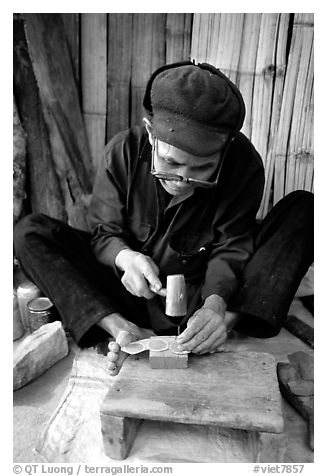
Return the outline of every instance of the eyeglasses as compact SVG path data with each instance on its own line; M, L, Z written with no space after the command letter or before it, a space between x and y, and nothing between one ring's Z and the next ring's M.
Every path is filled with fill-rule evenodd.
M154 167L154 161L155 151L158 147L157 146L158 139L153 136L152 156L151 161L151 173L155 178L167 181L173 181L189 183L199 187L206 188L211 188L216 186L218 182L224 158L226 154L230 141L227 145L219 161L216 178L213 182L209 181L205 181L188 177L184 177L180 175L167 172L156 171Z

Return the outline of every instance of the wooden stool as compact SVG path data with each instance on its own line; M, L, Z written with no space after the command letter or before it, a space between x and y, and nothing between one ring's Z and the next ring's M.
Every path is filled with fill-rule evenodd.
M250 352L228 352L202 356L190 355L188 369L152 369L149 364L148 354L144 353L128 357L114 383L106 395L100 410L104 447L106 455L114 459L125 459L128 455L142 419L177 422L187 424L211 425L234 429L273 433L282 433L284 425L274 357L270 354Z

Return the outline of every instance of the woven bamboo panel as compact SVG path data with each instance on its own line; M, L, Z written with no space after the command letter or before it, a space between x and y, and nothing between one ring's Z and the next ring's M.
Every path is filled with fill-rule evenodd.
M294 20L292 41L291 42L289 59L282 99L281 114L276 140L274 144L274 153L276 158L275 173L274 202L278 201L282 196L291 191L301 188L312 191L313 183L313 90L313 14L296 14Z
M264 195L258 217L264 216L272 205L290 191L298 189L313 190L313 14L296 14L292 23L290 14L232 13L234 14L194 14L192 34L191 58L198 62L209 62L223 71L241 90L246 106L247 114L242 131L253 143L262 157L265 168L266 182ZM290 49L288 53L288 39L291 38Z

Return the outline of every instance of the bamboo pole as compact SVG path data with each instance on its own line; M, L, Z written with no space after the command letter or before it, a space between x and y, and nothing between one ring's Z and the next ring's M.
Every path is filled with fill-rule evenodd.
M201 14L201 25L199 39L199 48L200 46L199 54L200 52L199 62L205 62L207 61L208 49L208 34L210 26L210 14L206 14L205 13Z
M253 113L252 109L253 105L253 93L255 74L255 65L259 39L260 34L261 14L255 13L245 13L242 41L242 46L239 64L238 79L238 85L244 99L246 110L246 115L242 131L247 137L251 137L252 125L252 117Z
M314 121L313 100L314 96L313 95L313 84L312 84L307 118L306 122L307 126L304 133L304 142L306 149L308 152L308 162L305 175L303 189L314 192L313 191L314 167L314 162L313 139Z
M269 131L271 114L273 87L275 72L275 57L276 45L278 38L278 14L262 14L261 20L259 41L255 69L255 74L253 94L253 102L252 123L251 140L263 159L264 166L266 163Z
M216 64L216 57L217 53L219 36L220 26L220 14L211 14L211 38L208 47L208 63L218 67L221 66Z
M245 15L240 13L232 14L231 31L232 35L231 40L232 49L229 62L227 67L229 79L237 85L237 78L240 60L242 45L243 29L244 23L244 19Z
M218 34L216 38L216 56L214 61L214 65L216 65L220 70L221 68L221 60L223 53L224 49L225 33L225 23L224 18L221 13L220 15L219 13L219 27Z
M289 32L291 14L245 14L243 22L234 14L194 14L191 57L199 61L207 60L224 71L240 88L245 102L247 111L243 131L252 141L262 156L265 167L266 183L263 199L258 216L263 217L270 207L272 194L274 203L299 185L308 187L312 187L312 150L306 146L311 141L312 131L311 104L308 99L313 77L313 64L308 59L312 53L312 33L311 29L313 20L311 14L296 14L293 29ZM287 58L287 53L289 33L291 36L290 52ZM302 163L299 154L302 150L305 158ZM239 34L242 30L241 42ZM305 34L305 28L310 29Z
M298 188L300 176L305 172L300 169L306 169L307 165L307 158L308 152L305 148L303 141L303 130L301 126L304 120L302 116L306 117L306 112L308 108L308 99L311 89L311 83L313 79L313 72L310 68L310 62L313 38L313 33L312 28L309 28L311 18L311 14L297 14L295 17L295 26L302 41L302 47L299 53L299 65L294 102L292 118L290 129L289 150L287 163L285 192L286 194Z
M82 107L88 141L90 149L93 170L95 174L102 158L106 139L106 124L107 90L106 80L107 72L107 14L93 14L88 13L82 14L81 21L81 66L83 82L82 83Z
M273 92L272 105L272 111L271 118L268 141L268 146L265 169L265 186L264 195L258 215L261 219L265 216L270 206L270 201L273 189L273 182L275 167L275 152L277 136L280 121L280 117L286 68L286 51L289 27L290 15L288 14L280 14L278 20L278 37L276 55L276 73Z
M230 26L229 24L231 20L231 14L227 14L221 13L220 16L220 24L218 42L217 54L215 62L215 65L220 69L226 74L228 74L225 67L224 60L230 53L230 43L226 37L230 34Z
M289 155L287 163L286 182L285 193L288 193L300 187L298 183L301 168L306 168L306 156L307 152L303 147L303 133L304 121L303 116L306 116L308 90L311 88L310 79L310 60L313 36L312 31L306 28L301 31L302 43L302 47L299 60L299 66L292 118L290 126Z
M196 60L194 61L200 62L199 57L199 39L201 28L201 15L196 13L193 16L192 30L191 33L191 59Z
M77 90L64 33L64 28L60 14L27 14L24 16L27 41L35 75L39 88L43 112L49 131L50 142L57 174L65 202L65 208L71 225L83 229L87 229L86 214L92 188L92 173L91 162Z
M293 169L293 163L288 163L288 151L290 128L292 118L298 74L300 65L300 55L302 48L302 36L295 24L295 26L291 42L291 46L285 81L285 86L283 92L282 106L281 110L280 123L277 136L275 156L276 162L274 180L274 204L283 197L285 193L287 170Z

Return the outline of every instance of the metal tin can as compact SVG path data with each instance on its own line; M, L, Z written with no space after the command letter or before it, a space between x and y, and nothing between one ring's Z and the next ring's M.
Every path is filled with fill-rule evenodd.
M29 320L30 327L30 331L33 332L38 329L43 325L53 321L53 313L54 307L52 302L46 297L40 297L33 299L27 304Z

